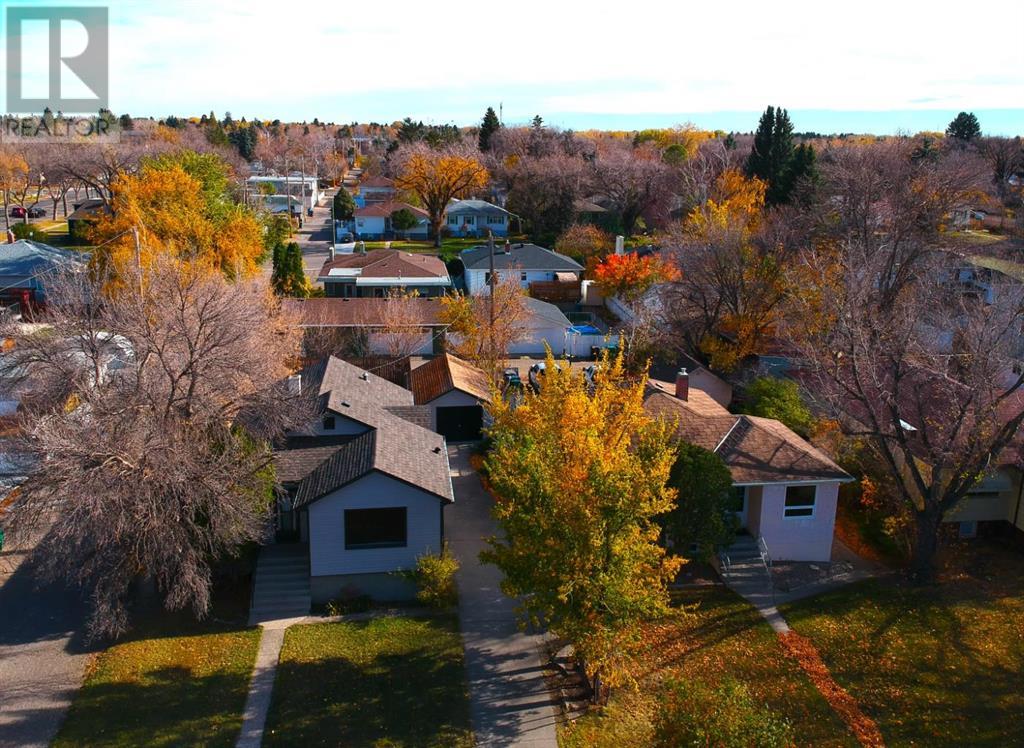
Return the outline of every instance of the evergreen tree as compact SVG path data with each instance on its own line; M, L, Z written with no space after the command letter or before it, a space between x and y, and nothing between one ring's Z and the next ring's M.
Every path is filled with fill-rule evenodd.
M134 130L134 125L133 120L130 115L126 114L122 114L118 119L120 129L123 131Z
M272 257L272 269L271 284L274 292L281 296L304 297L308 295L308 283L305 274L301 249L297 243L291 242L285 245L279 243L274 246Z
M271 286L275 293L282 296L285 280L285 245L280 242L276 242L272 249L272 263Z
M543 119L538 113L532 120L531 124L534 130L539 130L543 128Z
M812 146L794 147L793 126L786 109L769 106L761 116L752 148L745 167L746 175L756 177L767 183L766 202L771 205L787 203L791 198L793 189L801 178L812 176L815 156Z
M961 111L950 123L946 130L946 136L962 141L969 141L977 137L981 134L981 130L979 122L975 114Z
M344 187L339 187L334 199L334 216L335 220L346 221L352 220L356 206L352 197Z
M492 135L500 129L501 125L495 112L492 107L488 107L483 118L479 133L479 150L485 152L490 149L490 140Z

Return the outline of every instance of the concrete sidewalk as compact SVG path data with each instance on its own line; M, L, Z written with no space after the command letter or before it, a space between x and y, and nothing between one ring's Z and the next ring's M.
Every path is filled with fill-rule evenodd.
M556 713L543 676L539 637L519 632L514 613L514 602L499 590L501 575L497 568L479 563L478 554L485 546L484 539L496 533L497 527L490 515L491 500L469 462L472 448L468 445L449 445L449 453L456 504L445 510L445 535L450 548L461 564L457 577L459 596L459 617L465 653L470 696L472 725L477 746L520 746L532 748L556 748Z

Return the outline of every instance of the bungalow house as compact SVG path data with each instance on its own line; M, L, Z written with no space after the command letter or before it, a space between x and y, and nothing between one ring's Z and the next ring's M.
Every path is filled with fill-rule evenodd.
M389 239L397 236L413 239L427 239L429 228L429 214L422 209L403 202L390 201L370 202L363 207L356 207L352 224L356 236L361 239L372 240ZM393 226L392 215L402 209L412 213L417 222L412 228L399 231Z
M493 265L499 282L508 280L517 281L524 290L528 290L531 283L561 281L578 285L584 269L579 263L567 256L533 244L515 243L495 246ZM476 246L462 251L460 258L465 269L465 282L468 293L475 294L489 289L491 260L489 246Z
M490 399L493 382L484 371L448 353L444 353L413 369L410 375L410 385L416 404L429 407L430 413L430 427L450 441L475 440L480 438L484 422L484 410L482 404Z
M379 249L368 252L335 254L326 261L319 272L317 281L323 283L326 297L385 297L390 290L414 291L421 297L441 296L448 292L452 284L448 271L443 261L435 256L411 253L398 250Z
M306 333L308 349L312 339L336 345L335 349L348 348L353 356L382 355L394 355L400 347L402 355L429 355L443 351L446 327L441 318L440 298L387 299L383 298L332 298L286 299L282 302L283 310L294 317ZM323 348L320 344L311 347Z
M483 200L473 199L459 200L454 198L446 208L445 226L452 236L485 236L489 230L493 235L503 237L509 233L510 218L514 215L503 208Z
M44 305L46 301L45 283L47 274L69 267L85 268L89 255L53 247L49 245L29 240L19 240L12 243L0 244L0 303L5 307L17 305L19 313L30 314L33 308Z
M392 180L382 176L372 176L359 181L358 192L354 196L354 201L358 207L364 207L375 203L390 202L394 200L397 194L397 190Z
M313 603L321 603L344 594L365 594L380 600L410 599L415 586L394 572L414 568L418 555L441 550L444 537L443 509L454 501L445 438L421 426L423 410L415 407L412 392L332 356L302 371L295 384L316 397L318 420L307 432L292 434L276 455L277 476L284 490L278 509L278 525L308 548L309 593ZM261 590L258 578L256 595L273 593Z
M680 438L718 454L731 472L735 494L735 507L741 527L764 543L774 560L828 562L831 557L839 484L853 479L827 456L775 419L733 414L701 390L690 387L688 375L683 370L673 384L650 380L643 407L650 415L675 421Z

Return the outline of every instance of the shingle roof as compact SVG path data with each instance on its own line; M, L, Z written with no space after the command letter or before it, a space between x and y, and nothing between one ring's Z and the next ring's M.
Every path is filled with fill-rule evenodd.
M278 457L279 481L299 481L294 503L296 507L309 503L374 470L381 472L434 494L447 501L453 500L448 462L444 438L422 425L429 422L429 410L415 406L410 391L334 357L329 357L302 370L303 386L312 388L319 398L321 408L330 410L368 426L368 431L350 440L332 440L332 444L323 444L323 437L309 437L300 448L281 452Z
M383 326L388 322L389 299L377 298L346 298L329 297L306 299L286 299L281 303L285 312L297 316L300 326L317 327L356 326L376 327ZM434 327L442 325L440 299L435 297L410 299L401 301L410 312L408 322L423 327Z
M337 280L355 276L363 278L400 278L412 280L418 278L448 278L449 274L443 261L437 256L410 253L399 250L379 249L364 253L357 253L336 255L334 260L328 259L320 269L318 280L332 279ZM350 271L332 274L331 270Z
M375 420L375 428L361 435L344 445L300 482L295 494L294 507L304 506L373 471L378 471L423 490L449 502L454 500L444 438L440 435L381 410Z
M483 200L475 199L466 199L462 200L454 199L446 207L446 214L488 214L486 213L508 215L509 211L497 205Z
M22 239L9 244L0 244L0 276L32 276L72 265L83 264L88 260L88 256L81 253L60 249L43 243Z
M355 209L354 214L357 217L388 217L398 210L405 209L421 220L426 220L430 215L422 209L404 202L396 201L386 201L369 203L364 207Z
M359 187L382 188L390 188L394 189L394 181L382 176L370 176L370 177L363 179L359 182Z
M571 322L563 312L555 305L526 295L522 300L529 316L528 321L530 327L539 328L552 326L566 328L571 327Z
M410 384L417 404L426 404L445 394L454 390L459 390L482 400L489 400L491 395L491 380L485 372L454 356L445 353L412 370L410 377Z
M572 258L533 244L516 243L508 245L510 250L505 252L505 245L496 245L494 261L496 269L518 268L524 270L561 271L582 271L583 267ZM463 250L460 256L466 269L489 269L489 250L487 246L477 246Z
M729 468L734 484L752 484L847 480L851 477L823 453L783 424L773 419L732 414L700 390L690 388L687 401L676 399L672 385L650 380L643 407L652 415L676 420L679 436L686 441L717 453Z

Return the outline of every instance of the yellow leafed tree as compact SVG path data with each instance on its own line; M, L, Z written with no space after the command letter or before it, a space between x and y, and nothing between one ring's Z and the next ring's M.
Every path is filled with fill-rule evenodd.
M542 622L554 633L572 642L594 683L597 697L608 687L627 680L628 651L642 621L664 614L668 607L667 585L684 561L668 556L658 541L660 530L654 519L674 508L676 494L666 485L675 456L669 424L649 419L643 408L644 378L629 381L624 374L620 358L606 358L592 387L579 370L559 369L549 351L540 393L527 392L514 409L502 401L490 406L495 423L488 433L494 443L485 463L487 476L497 495L494 511L503 531L501 538L493 538L482 558L503 570L505 594L523 599L520 611L525 621Z
M397 188L414 193L419 199L424 209L428 212L430 225L435 237L435 246L441 247L441 228L446 208L452 198L462 197L485 186L489 178L486 168L474 157L455 150L434 150L421 145L401 155L402 171L395 181Z

